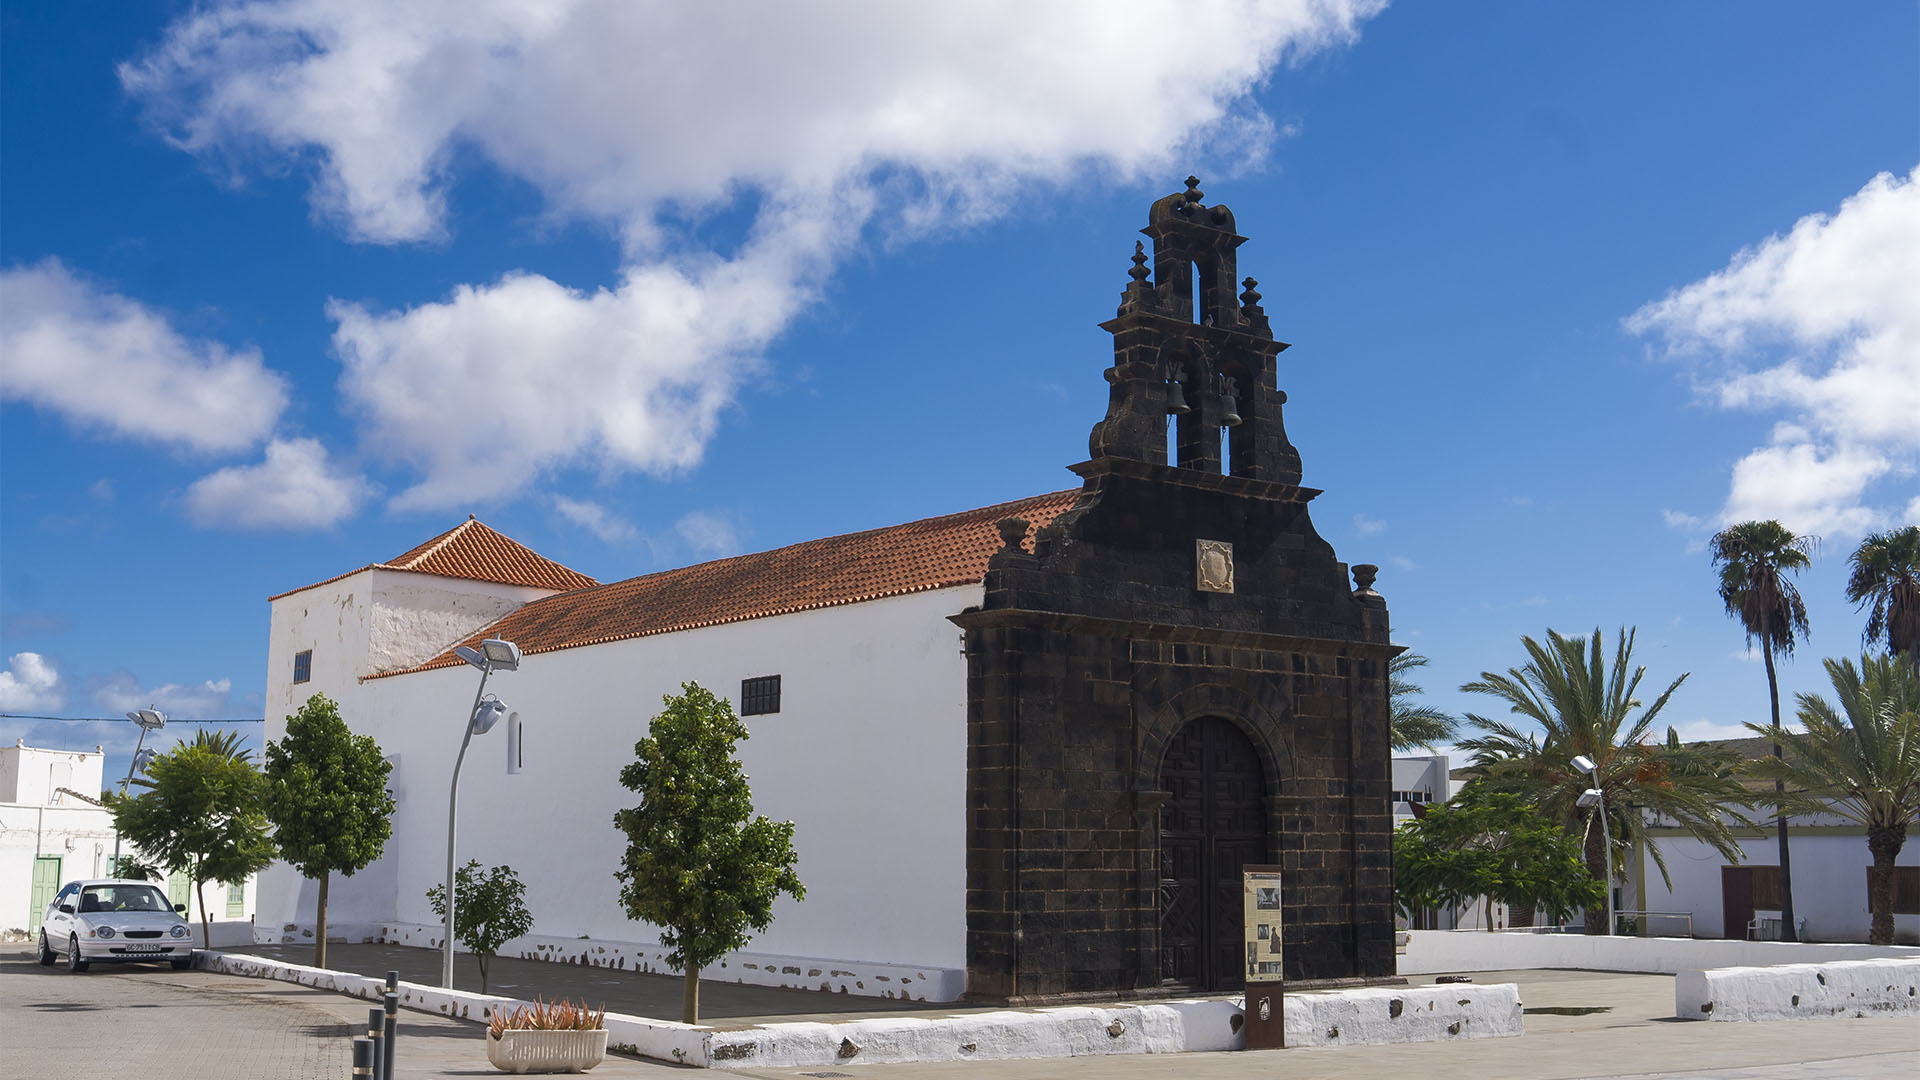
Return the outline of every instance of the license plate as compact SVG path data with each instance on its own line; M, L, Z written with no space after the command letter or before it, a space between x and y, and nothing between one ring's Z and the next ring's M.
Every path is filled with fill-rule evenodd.
M129 944L123 947L126 952L155 952L164 951L169 947L162 944Z

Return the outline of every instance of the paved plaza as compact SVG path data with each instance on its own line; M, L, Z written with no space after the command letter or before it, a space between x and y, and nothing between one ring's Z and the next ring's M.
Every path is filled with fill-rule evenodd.
M1674 1020L1672 976L1524 970L1474 975L1477 983L1518 982L1528 1011L1525 1037L1377 1047L1330 1047L1260 1052L741 1070L715 1074L748 1077L953 1078L1063 1080L1175 1078L1333 1078L1449 1076L1489 1080L1641 1080L1764 1080L1910 1077L1920 1046L1920 1018L1883 1018L1741 1024ZM367 1002L279 982L153 967L101 967L81 976L37 966L25 951L0 953L0 1076L13 1080L72 1075L136 1074L152 1080L200 1080L347 1077L353 1029L365 1022ZM398 1079L499 1075L486 1063L481 1025L402 1009ZM846 1019L851 1013L898 1014L895 1002L717 984L703 987L703 997L734 1023L780 1018ZM510 989L526 996L659 994L659 988L620 990L619 982L668 982L678 980L564 965L517 962L496 979L530 979ZM601 1078L688 1075L678 1067L611 1056L590 1075ZM330 957L386 961L383 950L348 945ZM965 1011L946 1006L921 1006L915 1016ZM417 964L434 955L419 949L397 959Z

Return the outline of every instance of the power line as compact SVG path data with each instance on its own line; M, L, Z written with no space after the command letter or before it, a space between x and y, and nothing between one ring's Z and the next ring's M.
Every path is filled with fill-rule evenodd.
M117 723L128 722L125 717L76 717L0 712L0 719L14 719L63 722L112 722ZM231 718L219 719L183 719L168 717L167 723L194 724L219 724L264 723L264 717Z

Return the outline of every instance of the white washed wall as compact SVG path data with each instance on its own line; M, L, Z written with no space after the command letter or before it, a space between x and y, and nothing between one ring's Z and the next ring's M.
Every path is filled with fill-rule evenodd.
M1806 918L1805 938L1818 942L1866 942L1870 927L1866 869L1872 862L1864 836L1790 831L1795 915ZM1646 910L1692 912L1695 937L1715 938L1724 937L1721 870L1728 862L1705 843L1686 837L1657 837L1673 883L1670 891L1649 855L1644 860ZM1764 838L1745 838L1740 842L1748 864L1773 865L1778 863L1777 839L1770 835ZM1896 915L1896 942L1920 945L1920 916ZM1920 842L1909 841L1896 861L1901 866L1920 866ZM1630 882L1625 889L1627 897L1636 895Z
M663 697L690 679L736 702L743 677L783 675L782 712L746 719L753 737L740 747L760 814L794 821L806 902L780 901L770 931L750 946L756 952L961 968L965 957L965 667L959 632L946 618L981 599L978 584L696 630L528 656L518 672L496 674L487 686L524 715L527 765L519 776L506 776L504 729L475 739L462 775L459 860L512 865L525 882L539 935L649 942L657 932L624 918L613 875L625 845L611 815L636 800L616 779ZM479 673L464 667L366 681L338 693L355 729L373 734L395 760L396 836L382 862L332 888L331 921L344 929L353 922L433 923L424 892L444 876L448 779ZM311 923L311 897L299 907L301 925Z

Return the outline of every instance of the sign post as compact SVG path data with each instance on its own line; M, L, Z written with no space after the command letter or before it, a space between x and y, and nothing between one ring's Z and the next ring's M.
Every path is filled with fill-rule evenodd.
M1245 1014L1246 1050L1284 1048L1284 974L1282 944L1281 866L1243 865L1243 922L1245 957Z

